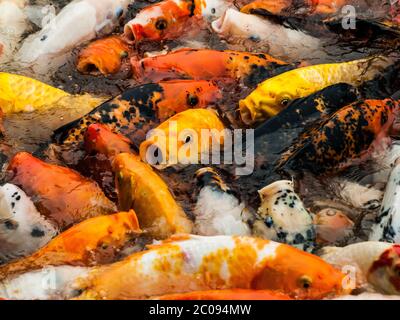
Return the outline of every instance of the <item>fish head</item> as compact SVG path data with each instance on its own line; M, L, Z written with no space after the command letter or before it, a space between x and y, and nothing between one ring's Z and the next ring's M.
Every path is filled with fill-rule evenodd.
M107 126L100 124L93 124L88 127L85 133L84 142L85 146L85 150L90 153L94 152L103 154L109 157L115 156L117 154L126 152L127 153L131 152L130 144L130 140L124 136L115 133L110 130Z
M260 190L259 193L261 200L261 205L258 210L257 217L254 227L255 232L264 238L271 239L283 243L289 244L299 249L307 251L312 251L315 246L315 239L316 237L312 217L305 207L301 200L295 192L292 181L282 180L273 183Z
M291 0L256 0L246 5L241 8L241 12L246 13L261 12L259 11L263 10L271 14L282 14L283 12L284 11L290 7L293 1Z
M377 260L375 260L368 272L367 278L369 282L378 290L385 293L389 294L393 294L397 295L400 294L400 245L395 244L383 252Z
M175 115L148 133L147 138L140 146L140 155L142 160L161 170L167 167L181 165L198 164L203 154L208 156L214 152L219 153L224 142L225 136L225 126L220 120L215 112L207 109L190 109Z
M216 103L222 96L221 91L217 85L210 81L175 80L172 80L159 83L163 89L163 99L157 103L159 120L165 121L176 113L184 111L188 109L197 108L205 108L212 104Z
M137 43L145 39L154 41L166 39L172 39L182 34L184 28L189 18L193 15L191 7L192 3L189 1L183 1L167 0L160 3L149 6L140 11L133 20L127 23L124 29L125 37L132 43L136 42Z
M301 97L298 88L300 88L297 83L296 75L290 72L287 75L283 74L267 80L262 83L247 97L239 102L239 109L241 118L244 123L248 125L252 125L266 120L275 116L289 105L292 101Z
M343 285L343 281L346 277L343 273L316 256L287 245L279 245L276 249L274 258L270 261L266 261L264 269L252 280L252 289L258 289L267 288L273 290L277 290L289 294L294 298L299 299L321 299L326 297L344 293L348 291Z

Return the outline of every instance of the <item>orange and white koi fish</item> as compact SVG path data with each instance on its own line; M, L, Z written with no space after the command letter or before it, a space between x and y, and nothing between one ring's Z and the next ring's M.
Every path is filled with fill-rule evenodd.
M338 267L345 267L349 270L349 266L355 267L354 274L357 278L357 284L360 285L367 283L373 286L373 288L379 292L389 294L400 294L400 277L399 273L400 265L400 246L396 244L392 244L384 242L367 241L350 245L343 248L329 247L324 248L322 254L322 258L329 263Z
M184 235L175 237L161 243L149 247L149 250L134 254L122 261L106 267L94 268L87 277L83 277L76 281L75 288L80 294L77 299L138 299L169 294L176 294L197 291L236 289L277 290L294 298L301 299L319 299L327 296L339 294L343 292L342 286L343 274L318 257L286 245L250 237L223 236L207 237Z
M30 256L0 267L0 280L4 279L14 274L30 271L48 266L73 265L86 266L90 266L114 262L120 251L128 242L141 233L136 215L132 209L130 212L121 212L116 214L92 218L84 221L72 227L55 238L37 252Z

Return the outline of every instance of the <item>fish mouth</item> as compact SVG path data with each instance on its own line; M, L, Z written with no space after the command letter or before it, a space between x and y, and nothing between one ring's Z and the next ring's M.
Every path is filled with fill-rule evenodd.
M229 8L220 18L212 22L211 25L212 30L218 34L219 34L223 33L224 25L227 14Z
M247 100L242 100L239 102L239 106L240 116L244 124L249 125L251 125L255 123L257 119L257 116L256 107L255 103L246 99Z
M143 28L139 25L131 22L127 24L126 24L124 28L124 37L129 44L133 44L138 42L142 40L141 31L139 31Z
M170 166L167 162L167 158L165 157L165 153L163 152L163 148L156 143L152 141L144 141L140 146L140 157L142 160L144 162L159 170L165 169L166 167Z

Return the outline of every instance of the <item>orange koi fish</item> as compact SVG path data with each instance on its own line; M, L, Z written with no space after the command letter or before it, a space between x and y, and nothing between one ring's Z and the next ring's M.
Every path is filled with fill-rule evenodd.
M123 58L127 58L130 50L128 45L118 36L112 36L107 38L94 41L80 52L77 64L77 69L82 73L90 73L96 70L98 70L105 75L117 73L121 67Z
M160 300L292 300L290 297L282 293L269 290L257 290L235 289L229 290L221 290L199 291L192 292L180 294L173 294L161 296L153 299Z
M0 267L0 281L12 274L25 272L51 265L53 266L72 265L89 266L114 262L119 250L125 246L129 241L141 232L136 215L132 209L130 212L123 212L106 216L95 217L84 221L72 227L52 240L45 246L31 256L24 258Z
M151 81L156 82L161 80L174 79L202 79L206 80L221 79L242 80L246 85L253 86L266 79L294 68L283 61L274 58L266 54L259 54L235 51L221 51L206 49L196 49L184 48L162 55L140 59L135 57L131 59L133 70L134 78L141 82Z
M60 230L64 230L77 223L89 218L116 212L115 204L106 198L102 191L96 183L82 176L76 172L68 168L46 163L25 152L20 152L13 157L8 166L6 173L8 182L14 184L22 189L33 201L39 212L51 222Z
M221 16L232 3L232 1L216 0L164 0L159 3L148 6L141 10L134 19L128 22L125 26L124 32L127 39L133 42L139 42L145 39L150 40L162 40L179 38L189 30L199 30L199 27L206 22L210 22Z
M150 246L149 250L134 254L124 260L104 268L100 267L91 271L88 276L78 280L75 286L78 291L82 293L77 299L135 299L146 298L168 294L179 294L197 291L238 289L265 290L276 290L297 299L319 299L327 296L339 294L345 291L342 287L343 274L317 256L304 252L287 245L251 237L225 236L205 237L185 235L175 237L156 245Z

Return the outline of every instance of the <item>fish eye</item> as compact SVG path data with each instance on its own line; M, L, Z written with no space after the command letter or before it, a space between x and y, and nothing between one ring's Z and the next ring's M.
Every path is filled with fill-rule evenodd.
M188 95L187 100L187 104L191 107L192 107L196 106L199 102L199 98L197 96L193 95Z
M190 142L191 140L191 136L187 136L185 140L185 144Z
M117 18L120 18L123 14L124 11L122 7L118 7L116 10L115 14Z
M301 276L299 280L299 284L302 288L306 289L309 289L311 287L312 283L312 279L308 276L303 276L302 277Z
M290 99L286 97L284 98L280 101L280 104L285 107L289 105L290 101Z
M165 30L167 28L168 24L166 20L162 18L160 19L158 19L155 25L156 27L156 29L161 30Z

